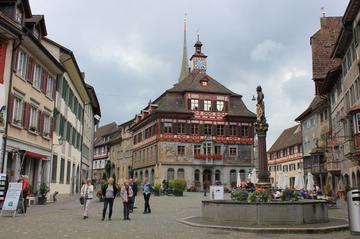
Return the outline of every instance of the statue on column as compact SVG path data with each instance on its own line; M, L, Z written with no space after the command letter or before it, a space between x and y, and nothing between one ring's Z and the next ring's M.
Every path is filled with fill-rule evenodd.
M265 120L265 109L264 98L264 94L263 94L261 86L258 86L256 90L257 92L257 103L256 107L257 115L257 121L260 122Z

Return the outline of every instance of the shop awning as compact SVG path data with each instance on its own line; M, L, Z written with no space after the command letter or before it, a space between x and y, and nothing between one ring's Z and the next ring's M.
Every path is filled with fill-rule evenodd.
M46 160L48 159L48 156L36 153L30 151L26 151L25 154L25 156L35 158Z

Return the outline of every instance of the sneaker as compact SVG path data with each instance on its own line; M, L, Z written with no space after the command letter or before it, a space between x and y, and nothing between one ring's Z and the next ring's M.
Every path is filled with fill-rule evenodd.
M132 220L129 218L125 219L128 220Z
M84 221L87 217L85 216L83 216Z
M147 214L149 212L144 211L143 214Z
M101 221L104 221L105 218L102 218Z
M113 219L110 218L107 220L111 221Z

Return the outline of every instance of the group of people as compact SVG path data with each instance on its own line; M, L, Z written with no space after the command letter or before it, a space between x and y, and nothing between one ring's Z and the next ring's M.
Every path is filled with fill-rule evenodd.
M135 206L138 189L137 185L132 178L124 181L120 189L116 185L113 178L109 178L106 184L102 186L101 192L104 204L102 214L101 220L104 221L106 216L107 210L109 207L108 216L108 220L111 221L112 214L113 210L114 201L120 191L120 196L122 200L123 206L123 220L130 220L129 214L133 212ZM83 218L86 219L88 218L88 214L89 206L94 196L94 187L92 184L92 180L88 179L83 185L81 189L81 199L83 202L84 207L84 211ZM152 191L152 187L147 178L145 178L143 182L142 189L144 200L144 214L151 213L150 205L149 202Z

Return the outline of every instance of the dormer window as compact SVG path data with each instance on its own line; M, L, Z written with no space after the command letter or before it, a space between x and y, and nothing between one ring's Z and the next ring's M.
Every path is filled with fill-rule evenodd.
M20 7L16 7L15 14L15 21L16 21L21 24L23 19L23 13Z
M33 34L35 37L39 39L40 34L38 30L39 29L34 29Z
M204 80L203 79L200 83L202 87L207 87L208 85L208 81Z

